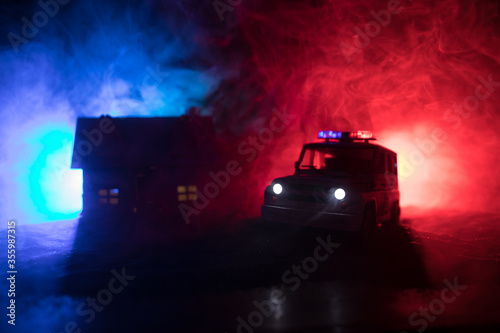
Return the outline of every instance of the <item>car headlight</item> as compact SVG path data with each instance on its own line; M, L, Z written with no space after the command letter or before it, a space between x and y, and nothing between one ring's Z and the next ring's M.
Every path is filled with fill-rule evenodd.
M334 197L338 200L341 200L345 198L346 194L345 190L341 188L337 188L339 189L336 189L334 193Z
M283 189L282 185L278 183L277 183L273 185L273 189L272 187L274 193L278 195L281 193L282 193Z

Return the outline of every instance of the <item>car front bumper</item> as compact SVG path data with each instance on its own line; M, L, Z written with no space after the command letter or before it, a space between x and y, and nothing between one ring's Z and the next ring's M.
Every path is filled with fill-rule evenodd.
M362 215L357 215L329 212L324 212L312 211L269 205L261 205L261 213L263 221L268 221L307 226L324 228L342 231L356 232L360 230L362 225L363 217Z

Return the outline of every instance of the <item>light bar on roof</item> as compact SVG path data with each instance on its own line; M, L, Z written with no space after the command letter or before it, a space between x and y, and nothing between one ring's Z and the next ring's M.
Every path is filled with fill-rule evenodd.
M340 139L342 136L342 132L340 131L320 131L318 134L318 138L323 139Z
M327 140L331 139L342 140L375 140L374 136L372 131L360 130L351 132L333 131L322 131L318 132L318 138Z
M353 139L371 139L373 138L373 134L371 131L359 130L350 133L350 138Z

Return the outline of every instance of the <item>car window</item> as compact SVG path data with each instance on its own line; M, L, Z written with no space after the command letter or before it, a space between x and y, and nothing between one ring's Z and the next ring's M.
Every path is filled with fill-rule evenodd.
M392 174L393 172L392 168L391 163L390 155L388 154L384 154L385 156L386 161L385 165L386 169L385 168L385 173L389 173Z
M397 174L396 169L396 160L395 155L391 154L388 154L387 157L387 168L388 168L387 172L391 174L395 175Z
M369 174L372 172L374 163L374 149L370 148L335 147L334 147L307 147L299 164L299 170L318 170L344 172L359 174Z
M396 175L398 174L397 169L397 156L395 155L391 155L391 164L392 164L394 168L394 172L392 172Z

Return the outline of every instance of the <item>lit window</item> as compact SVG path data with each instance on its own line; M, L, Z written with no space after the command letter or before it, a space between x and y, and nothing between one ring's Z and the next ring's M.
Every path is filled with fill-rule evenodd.
M116 205L119 203L118 195L119 197L119 189L115 188L111 189L99 189L98 191L99 199L99 203L103 204L107 204Z
M190 185L188 186L179 186L177 187L178 197L178 201L193 201L197 200L197 187L194 185Z

